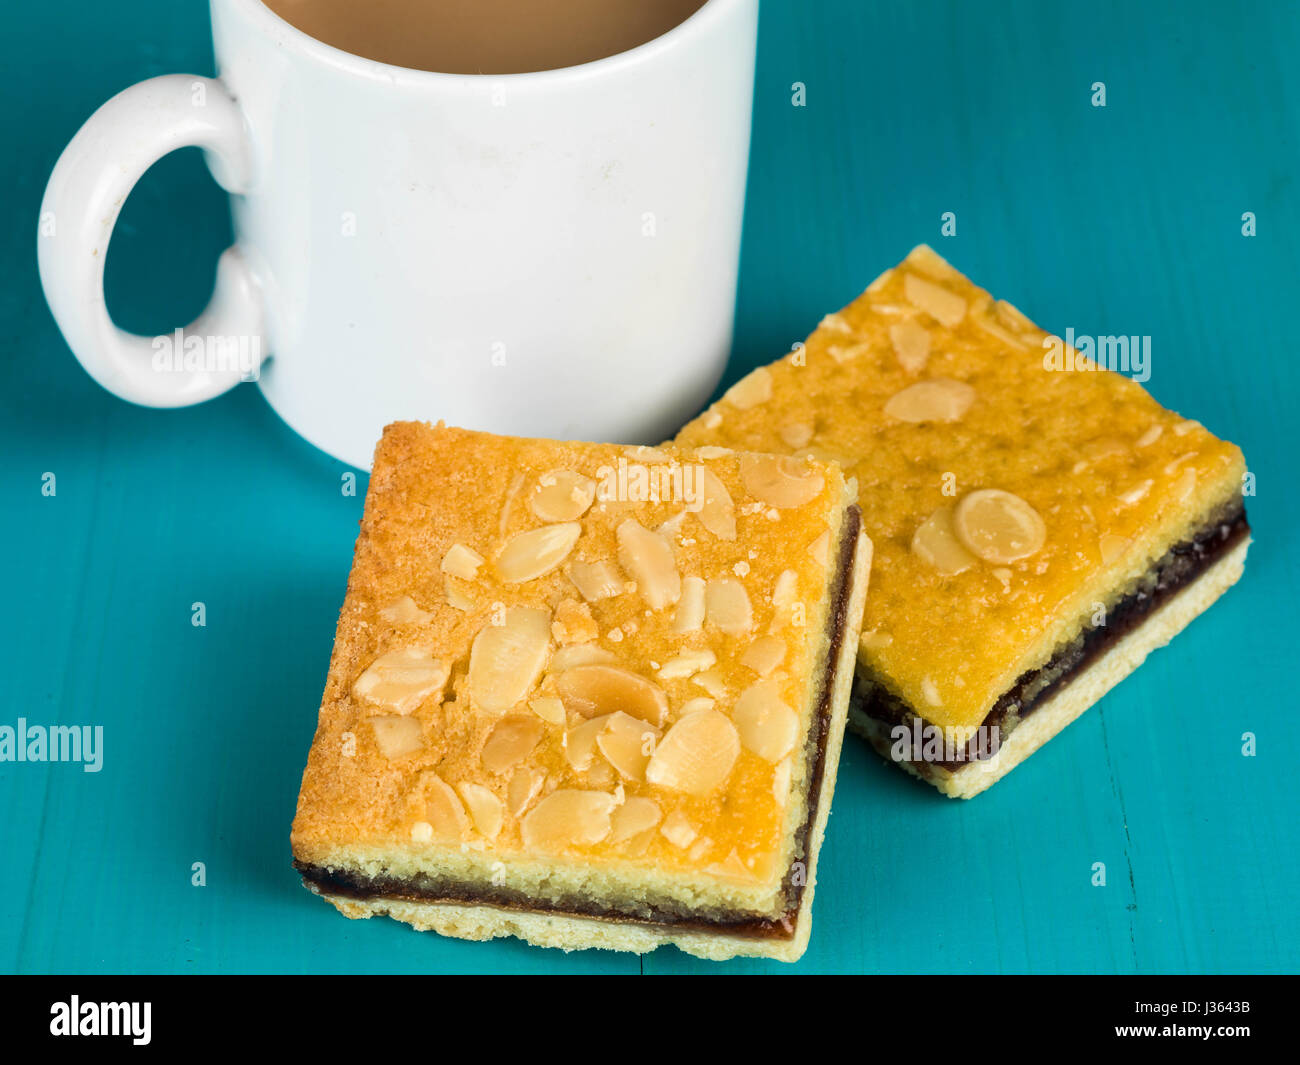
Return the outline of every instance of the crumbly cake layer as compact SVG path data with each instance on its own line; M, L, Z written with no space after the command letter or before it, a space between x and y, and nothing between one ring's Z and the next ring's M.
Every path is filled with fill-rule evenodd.
M860 520L838 468L705 448L703 452L520 440L421 424L391 426L380 443L317 730L292 831L295 862L327 894L430 890L455 902L494 897L554 910L581 900L610 914L650 904L668 913L733 914L780 922L801 908L797 880L812 881L812 839L826 777L819 753L838 745L844 708L827 716L823 703L836 641L856 649L862 596L842 591Z
M1241 539L1190 584L1165 601L1126 636L1113 643L1055 692L1038 704L1001 745L995 756L954 769L939 764L896 760L890 724L863 714L858 707L850 706L849 727L869 741L878 754L952 798L970 799L994 784L1100 700L1109 691L1143 663L1149 653L1167 644L1242 576L1249 540Z
M1139 583L1093 617L1094 622L1067 645L1059 649L1046 665L1025 674L995 702L982 724L986 736L996 726L1000 744L1005 744L1023 721L1075 679L1189 585L1199 580L1228 554L1248 546L1250 529L1240 499L1235 499L1213 516L1196 533L1170 550ZM882 726L874 735L890 735L901 724L911 736L924 736L915 725L925 726L924 714L904 703L884 686L859 673L850 714L851 720L873 719ZM972 770L974 763L997 755L987 744L972 737L954 758L925 758L923 748L916 759L948 773ZM890 747L892 761L913 761L907 743Z
M976 286L929 249L919 247L841 312L826 317L804 346L743 379L675 438L683 446L717 445L837 460L856 481L878 561L859 656L861 673L953 737L968 736L1021 677L1043 667L1079 638L1093 616L1131 590L1212 511L1240 498L1245 467L1239 449L1158 404L1137 382L1101 367Z

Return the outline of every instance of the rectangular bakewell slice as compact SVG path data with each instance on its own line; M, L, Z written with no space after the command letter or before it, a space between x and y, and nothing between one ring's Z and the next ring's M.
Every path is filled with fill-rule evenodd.
M291 838L295 864L307 886L351 918L385 914L417 927L471 940L511 935L545 946L646 951L668 942L700 957L763 956L793 961L807 945L818 854L831 799L852 680L871 552L849 484L835 465L729 452L526 440L416 423L389 426L378 448L316 732L305 771Z
M858 483L865 523L877 554L848 725L884 756L953 797L969 798L991 785L1076 718L1198 615L1240 577L1250 537L1243 504L1244 459L1239 449L1158 404L1137 382L1101 366L1036 326L1016 308L979 288L923 245L838 313L828 315L802 348L744 378L676 437L678 444L724 446L836 460ZM1110 338L1099 338L1093 353L1120 365Z

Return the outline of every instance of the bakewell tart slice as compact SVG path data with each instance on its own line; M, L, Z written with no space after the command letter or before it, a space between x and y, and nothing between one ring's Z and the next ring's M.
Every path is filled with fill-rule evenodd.
M513 935L541 946L647 951L667 942L706 959L746 955L795 960L808 943L817 858L832 797L872 552L842 470L811 459L518 439L413 422L389 426L379 444L319 717L292 829L293 860L306 885L351 918L381 914L465 940Z
M1014 307L977 287L924 245L879 278L851 305L823 320L804 346L745 377L677 436L677 444L770 451L839 462L858 482L864 519L877 553L849 724L885 756L950 796L968 798L988 787L1076 718L1218 598L1241 574L1250 536L1243 505L1245 468L1241 450L1161 406L1135 380L1101 367L1133 356L1113 338L1098 338L1091 357L1038 328Z

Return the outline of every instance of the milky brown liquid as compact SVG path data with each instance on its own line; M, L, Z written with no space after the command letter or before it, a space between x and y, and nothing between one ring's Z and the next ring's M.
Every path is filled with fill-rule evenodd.
M608 57L647 42L667 32L703 6L704 0L263 0L271 10L310 36L349 53L399 66L448 73L508 74L555 69Z

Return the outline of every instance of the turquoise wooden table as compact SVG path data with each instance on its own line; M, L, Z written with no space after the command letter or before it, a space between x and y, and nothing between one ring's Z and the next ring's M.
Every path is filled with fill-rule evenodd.
M736 962L724 971L1294 971L1300 939L1300 867L1294 770L1300 739L1297 697L1298 500L1296 308L1300 10L1294 3L946 2L939 0L768 0L764 6L736 343L728 381L781 353L920 240L1057 332L1151 335L1153 395L1243 446L1258 486L1248 507L1256 538L1243 583L1093 710L993 790L969 803L951 802L880 763L858 740L847 741L820 874L812 946L798 967ZM7 568L0 629L4 723L102 725L102 766L0 763L0 969L28 971L717 972L670 949L645 957L547 952L509 941L473 945L419 934L388 921L348 922L304 891L289 865L288 828L319 701L363 498L340 492L344 467L293 436L249 385L195 410L137 409L102 392L78 367L53 325L35 279L36 218L43 185L60 149L91 110L119 88L155 73L212 71L204 5L145 0L126 5L53 0L6 6L0 20L4 101L0 244L0 545ZM109 308L125 328L161 334L201 310L229 232L226 203L193 151L156 166L128 203L108 260Z

